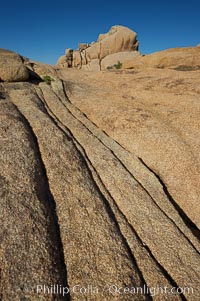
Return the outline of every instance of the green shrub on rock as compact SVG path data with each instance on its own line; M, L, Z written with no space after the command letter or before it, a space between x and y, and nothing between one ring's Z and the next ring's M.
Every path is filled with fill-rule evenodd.
M122 65L122 64L119 60L118 63L114 65L114 68L117 69L121 69Z
M49 85L51 85L51 82L54 81L49 75L45 75L43 78L44 81Z
M119 60L118 63L113 65L114 66L109 66L108 65L107 70L120 69L122 68L122 64Z

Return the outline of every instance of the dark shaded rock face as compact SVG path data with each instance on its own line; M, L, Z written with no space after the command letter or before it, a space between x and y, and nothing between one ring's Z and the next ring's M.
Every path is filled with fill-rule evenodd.
M172 301L181 300L198 301L200 292L198 284L200 276L199 243L199 185L200 175L198 167L200 163L199 152L199 71L185 72L161 69L92 73L70 69L62 69L58 74L52 67L24 60L24 64L41 78L45 74L50 74L54 79L49 85L40 81L0 83L0 203L0 297L1 301L56 300L131 300L161 300ZM79 45L84 49L88 45Z

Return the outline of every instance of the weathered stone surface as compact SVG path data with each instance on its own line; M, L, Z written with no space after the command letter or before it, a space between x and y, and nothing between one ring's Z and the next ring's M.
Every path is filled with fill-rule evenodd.
M92 46L85 50L87 51L85 51L86 55L87 61L90 62L94 59L101 59L101 44L99 43L94 43Z
M73 49L69 48L65 50L65 55L64 55L60 57L59 58L56 64L57 67L63 68L72 67L73 55Z
M68 56L64 55L60 57L59 58L56 65L58 65L60 67L68 67L67 58L67 57Z
M97 59L92 60L90 63L86 64L88 65L83 65L81 69L87 71L99 71L101 70L100 61Z
M122 69L124 65L124 62L131 61L132 63L132 61L135 57L140 56L140 53L137 51L132 51L130 52L120 52L109 55L104 58L101 62L101 70L104 70L108 68L113 66L119 62L122 64Z
M65 51L66 58L67 57L68 57L72 55L73 51L73 49L69 48L68 47Z
M122 26L113 26L108 33L104 35L104 37L100 40L101 50L100 55L100 59L102 59L106 56L117 52L129 51L133 51L138 50L138 44L136 38L137 37L136 33L129 29L129 28Z
M78 48L80 51L84 50L89 47L89 44L87 43L79 43Z
M101 60L108 56L119 52L123 52L127 53L127 60L131 55L131 58L133 54L129 55L129 53L136 53L138 50L139 43L136 38L137 36L135 32L126 27L122 26L112 26L108 33L104 34L100 34L97 41L90 44L79 44L79 50L74 51L73 53L71 66L75 68L79 69L88 64L90 65L82 69L87 70L95 70L90 66L97 66L96 60L99 60L99 64L101 64ZM66 53L65 56L61 56L58 61L57 65L60 67L66 67L65 63L66 59ZM94 63L90 63L94 60Z
M73 54L73 67L80 68L81 68L82 62L81 55L79 51L74 51Z
M1 269L0 288L0 296L2 301L11 300L36 300L36 287L42 283L60 283L66 286L66 272L63 265L64 261L62 252L61 241L59 240L57 218L54 209L55 204L52 198L45 173L45 171L35 139L34 135L28 123L21 114L6 96L5 99L0 101L0 119L1 123L0 132L0 137L1 141L0 146L0 184L1 190L0 194L1 198L0 223L0 238L1 242L0 251L0 265ZM42 295L40 300L53 300L53 295L51 292L48 296ZM9 89L15 89L15 86L9 86Z
M146 300L161 301L198 301L200 292L198 285L200 274L199 240L200 214L199 202L200 162L199 150L200 146L199 70L191 72L147 67L142 69L95 72L88 72L66 68L54 74L55 80L49 85L43 82L34 81L25 83L0 83L0 160L1 214L0 223L0 297L1 301L42 300L67 300L78 301L82 300L139 301ZM64 296L52 290L49 294L36 290L37 285L52 285L57 284L69 288L70 293ZM83 294L80 288L87 288L90 284L94 290ZM181 288L182 294L175 294L175 287ZM140 294L134 293L133 288L138 288ZM94 61L84 67L93 65ZM116 287L121 289L115 292Z
M24 65L21 56L16 53L2 49L0 49L0 80L8 82L25 81L29 78L29 73L27 69Z
M1 81L10 82L15 82L26 81L30 78L31 79L41 79L45 76L48 75L52 77L56 77L56 71L54 67L50 65L32 61L26 58L21 56L18 54L11 51L0 49L0 79Z
M36 75L38 75L41 79L45 76L48 75L52 77L52 78L57 77L57 75L56 71L54 67L50 65L37 62L31 61L27 64L27 66L30 70L34 71Z
M71 81L77 83L77 88L85 86L90 97L84 97L84 89L77 91L77 97L73 100L80 108L85 113L110 135L131 152L136 152L141 159L145 154L145 161L150 161L153 165L153 169L158 170L162 178L167 178L167 186L170 185L170 191L175 192L175 198L179 200L187 213L193 219L199 224L198 211L198 190L197 185L199 174L187 148L183 149L185 143L178 140L179 134L188 144L192 143L191 148L195 154L199 145L197 141L200 141L196 136L199 124L197 108L199 104L198 99L199 88L198 81L199 71L191 72L184 72L172 70L156 69L135 70L135 74L127 71L123 75L123 70L115 73L106 72L85 77L83 73L74 72L74 77L72 72L66 74L66 79L68 74L72 76ZM162 124L161 119L164 114L167 123ZM187 109L190 113L191 117L187 123L188 116ZM168 143L164 141L164 137L168 137ZM139 104L142 98L144 104ZM183 127L182 129L182 124L188 124ZM173 175L169 178L168 173ZM134 140L134 144L129 142ZM183 154L184 160L181 160ZM190 203L187 202L189 197Z
M98 41L86 49L86 57L88 62L89 62L94 59L99 59L101 60L107 56L114 53L121 52L125 51L125 52L137 50L137 46L136 33L129 29L129 28L122 26L113 26L109 31L107 34L100 35Z
M135 59L132 62L130 61L124 64L124 68L144 67L167 68L173 68L173 69L177 68L183 71L187 71L200 69L200 51L199 47L187 47L183 48L173 48L143 56Z

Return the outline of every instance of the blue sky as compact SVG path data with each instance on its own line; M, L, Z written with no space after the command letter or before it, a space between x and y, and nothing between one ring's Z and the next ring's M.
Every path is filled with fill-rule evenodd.
M58 57L63 54L66 48L71 48L76 49L79 42L84 42L88 43L96 40L99 33L103 33L108 31L112 25L123 25L128 27L137 32L140 43L140 51L145 54L172 47L185 46L195 46L200 43L200 0L173 0L163 1L145 0L141 1L127 0L112 0L90 1L86 0L68 1L59 0L55 1L50 0L16 1L11 0L9 1L2 1L0 8L0 48L16 51L25 56L34 60L52 64L56 63Z

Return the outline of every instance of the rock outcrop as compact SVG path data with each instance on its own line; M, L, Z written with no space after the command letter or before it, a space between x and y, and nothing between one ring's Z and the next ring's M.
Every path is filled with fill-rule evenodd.
M68 68L72 67L73 61L73 49L66 49L65 54L66 55L61 56L58 60L57 65L60 67L70 67Z
M107 56L101 61L101 70L105 70L111 68L118 63L118 62L122 64L121 68L122 66L123 68L124 62L130 61L133 61L136 57L140 57L141 56L139 52L137 51L132 51L130 52L124 52L114 53Z
M139 44L136 33L126 27L122 26L112 26L108 33L99 35L97 42L93 42L92 44L79 44L79 49L75 51L70 50L70 55L67 49L66 54L62 56L58 59L57 66L60 67L73 67L77 69L91 70L101 70L101 61L111 55L115 54L114 58L117 60L113 63L117 63L120 59L122 64L125 57L122 53L126 52L128 56L134 57L139 54L138 50ZM105 63L102 65L105 66Z
M173 48L169 49L143 56L138 57L133 59L133 60L128 59L124 61L123 66L124 69L129 69L139 67L147 68L145 67L162 68L168 68L180 70L185 71L196 70L200 69L200 49L197 45L197 47L193 47Z
M43 79L45 75L46 77L47 75L51 76L52 78L56 78L57 76L57 75L56 71L54 67L50 65L41 63L40 62L36 62L31 60L27 60L25 63L25 64L29 71L30 75L31 76L37 78Z
M200 293L199 283L200 275L200 217L199 196L200 168L200 135L199 70L181 72L177 70L154 68L127 70L116 70L112 72L87 72L63 67L57 72L49 66L23 59L25 65L31 78L25 82L0 82L0 207L0 301L40 300L44 301L73 300L99 301L103 300L116 301L198 301ZM55 80L48 84L42 81L42 75L49 71ZM32 72L37 76L37 80L31 80ZM88 45L80 45L82 50Z
M56 78L57 74L55 69L54 67L50 65L32 61L12 51L7 50L3 49L0 49L0 82L18 82L27 81L30 79L35 79L40 80L44 78L44 76L50 75L52 78Z
M0 80L4 81L9 82L26 81L29 77L29 73L27 69L24 65L23 62L23 58L19 55L18 54L8 50L0 49Z
M60 57L57 62L57 68L70 68L81 69L85 71L97 71L109 69L115 69L114 66L119 63L122 69L144 68L148 67L153 68L164 68L179 69L183 71L187 71L200 69L200 49L198 44L196 47L174 48L146 55L142 55L138 50L139 44L136 33L128 28L123 26L114 26L105 34L100 34L97 41L90 44L79 44L78 50L66 49L65 55Z

